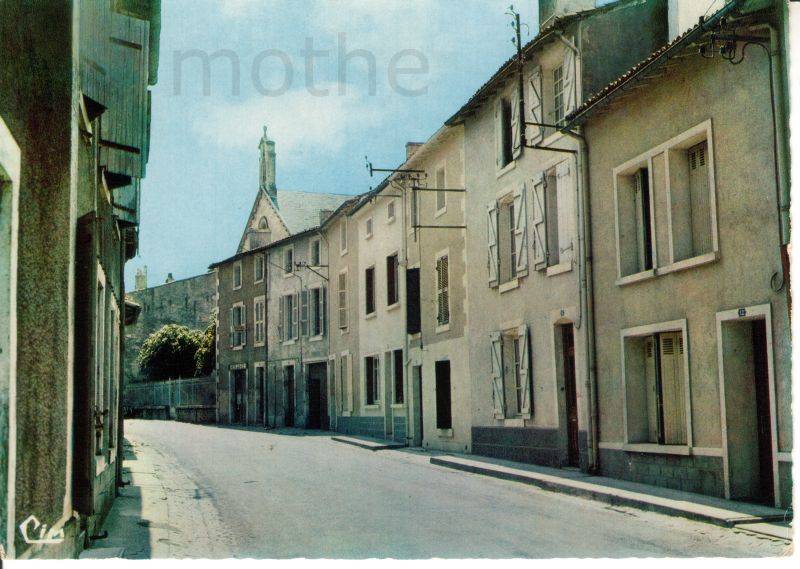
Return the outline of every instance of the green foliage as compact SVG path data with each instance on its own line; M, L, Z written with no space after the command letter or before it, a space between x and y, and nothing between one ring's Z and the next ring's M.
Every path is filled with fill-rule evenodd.
M195 374L199 377L204 377L210 375L213 371L215 367L215 352L216 344L217 322L216 316L212 316L208 326L202 336L200 345L195 355Z
M155 381L194 376L195 368L195 356L204 336L199 330L192 330L184 326L171 324L164 326L149 336L140 349L139 358L139 363L142 374L148 381Z

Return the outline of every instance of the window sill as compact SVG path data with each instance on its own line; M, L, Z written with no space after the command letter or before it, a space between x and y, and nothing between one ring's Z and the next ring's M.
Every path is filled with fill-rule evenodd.
M401 410L405 408L405 404L401 402L402 403L393 403L391 406L392 409L397 410Z
M282 342L282 345L286 346L290 346L295 344L296 342L295 338L290 340L286 340Z
M259 280L254 280L254 284L260 284L264 282L264 279L263 278Z
M664 445L649 443L627 443L622 445L622 450L629 452L635 452L657 454L661 454L687 456L691 456L691 447L684 445Z
M342 417L349 417L351 416L351 412L349 411L342 411L340 415Z
M396 219L396 217L391 217L387 218L387 225L394 223Z
M715 262L719 257L718 252L713 252L674 262L672 264L657 270L657 274L666 274L696 267Z
M340 328L339 331L340 331L340 335L344 335L349 333L349 328Z
M243 285L238 285L240 286L234 286L233 285L232 290L236 291L237 290L241 290L242 286Z
M377 313L376 312L372 312L368 314L367 313L364 317L366 321L367 320L373 319L377 317Z
M365 409L363 410L379 410L380 408L380 404L364 404L363 408Z
M435 329L435 333L438 334L442 333L447 332L450 330L450 323L449 323L441 325L437 325Z
M618 278L616 281L616 286L623 286L650 279L656 276L656 269L651 269L649 270L630 275Z
M416 332L418 333L408 334L407 333L409 340L414 340L421 339L421 332Z
M509 172L515 169L516 165L516 161L513 160L510 162L501 169L497 170L496 174L497 180L503 176Z
M518 417L504 419L503 426L508 427L520 427L520 428L525 426L524 422L526 418L523 416L516 416Z
M104 472L109 465L109 464L104 453L101 455L96 455L95 458L96 459L95 464L95 476L98 476Z
M499 285L499 293L501 294L517 288L519 287L519 278L515 278Z
M284 272L283 277L286 278L293 277L294 275L294 273L292 272L287 272L284 268Z
M265 342L255 342L253 346L254 347L263 347L265 346Z
M319 335L312 336L308 338L308 341L311 342L318 342L322 340L324 336L323 334L319 334Z
M434 215L434 219L438 218L442 216L447 212L447 208L445 207L441 209L436 211Z
M346 249L342 250L340 250L340 256L345 256L348 252L348 250Z
M387 312L396 310L397 309L401 306L400 305L399 301L396 302L387 306L386 308Z
M568 272L572 271L572 261L567 261L569 262L564 262L557 265L551 266L547 268L546 273L548 277L554 276Z
M236 346L232 346L231 349L231 350L235 351L239 351L243 349L244 345L240 345Z
M439 438L444 438L451 439L454 437L453 430L452 428L448 429L437 429L437 434Z

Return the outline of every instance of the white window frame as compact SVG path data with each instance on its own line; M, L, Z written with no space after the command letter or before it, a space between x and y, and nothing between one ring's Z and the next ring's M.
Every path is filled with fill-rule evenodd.
M612 172L614 191L614 208L617 272L617 285L621 286L657 276L674 272L714 262L720 258L716 201L716 188L713 131L712 119L708 119L661 144L614 168ZM669 151L686 145L699 143L704 140L707 144L707 167L709 175L709 209L711 229L712 252L679 261L674 261L672 216L669 159ZM640 167L646 167L648 171L650 190L650 207L653 268L629 275L622 276L622 265L620 241L619 196L619 177L631 174ZM653 178L653 157L664 154L666 197L665 201L667 212L669 258L665 265L659 265L659 257L657 248L656 205L656 190Z
M340 247L340 256L346 255L348 251L348 218L345 214L341 218L339 231Z
M264 253L259 253L254 256L254 261L253 265L254 269L254 284L258 284L263 282L266 274L266 261ZM261 263L261 278L258 277L258 268L259 260Z
M362 384L361 402L364 409L377 409L381 408L382 380L382 370L380 352L365 354L362 358L362 374L361 372L362 379L361 386ZM368 381L366 360L370 358L375 359L375 370L376 378L372 379L376 382L375 389L375 403L367 403L367 391L366 386Z
M434 181L436 186L435 201L436 210L433 218L439 218L447 212L447 192L440 191L447 188L447 174L446 161L442 160L436 167L434 171ZM442 186L440 189L438 182L438 178L439 172L442 172ZM443 204L441 208L439 206L439 198L441 195Z
M233 290L238 290L242 288L243 277L242 270L242 264L241 260L234 262L232 272L232 286ZM237 274L238 276L238 285L237 282Z
M365 227L365 239L369 240L373 237L374 233L374 221L372 215L366 218L364 223Z
M620 359L622 382L623 442L622 449L628 451L661 454L690 455L693 444L691 394L691 379L689 361L690 343L686 318L672 321L662 322L622 329L620 333ZM628 378L625 365L626 339L647 337L666 332L681 332L684 348L683 354L684 374L684 389L686 424L686 445L663 445L656 443L650 443L630 442L628 424Z
M314 341L322 339L325 335L326 321L326 314L321 314L319 310L319 303L315 303L313 300L313 291L318 291L322 298L325 294L325 287L321 284L308 287L308 332L310 341ZM320 334L312 334L313 330L314 316L320 314Z
M435 261L433 275L434 280L433 285L436 297L436 311L434 316L436 319L435 333L437 334L446 332L450 330L452 319L452 303L450 302L451 294L450 280L451 274L449 261L450 259L449 248L439 251L435 256ZM436 268L441 258L446 257L448 258L447 280L448 284L447 288L448 298L448 312L449 316L447 324L439 324L438 320L439 306L439 299L438 276Z
M396 250L386 255L386 259L393 256L397 257L397 264L395 272L396 283L395 284L395 288L397 299L394 303L388 305L388 270L386 275L387 295L386 293L387 301L386 311L390 311L399 307L401 299L400 282L401 282L400 275L400 267L401 269L399 250Z
M322 263L322 255L321 240L318 238L314 238L309 241L308 256L309 261L309 265L313 267L319 267ZM314 261L314 246L316 245L318 249L318 257L316 264Z
M282 252L282 260L283 274L284 278L288 278L294 276L295 260L295 256L294 245L288 245ZM291 252L292 259L291 266L291 270L287 272L286 268L287 266L287 255Z
M343 334L348 331L350 318L349 309L349 279L348 270L345 268L338 273L337 280L337 326ZM344 281L345 285L344 290L340 290L340 279L341 275L344 275ZM341 301L343 292L345 301L344 306L343 307ZM342 313L344 313L344 326L342 323Z
M260 347L265 345L266 331L266 301L265 294L254 298L253 315L254 313L254 347ZM259 321L258 312L258 307L261 306L261 318ZM261 331L260 338L259 340L259 327Z
M373 264L366 267L363 272L365 278L363 287L364 293L364 310L365 308L364 316L367 320L377 316L377 305L378 301L377 284L377 271L375 265ZM372 297L373 312L367 312L368 305L367 271L371 270L373 276Z
M396 201L393 199L388 202L387 207L387 223L390 224L394 222L396 218Z
M552 108L553 124L557 124L565 118L566 98L564 76L564 68L563 64L559 64L552 69L551 73L553 90L552 93ZM556 73L560 72L560 80L556 80ZM557 81L560 81L561 85L561 89L557 89ZM558 104L559 96L561 100L561 105Z

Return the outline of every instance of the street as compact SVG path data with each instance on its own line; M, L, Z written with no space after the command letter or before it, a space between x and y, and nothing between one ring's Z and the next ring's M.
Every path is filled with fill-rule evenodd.
M136 451L136 460L125 461L140 488L128 496L143 494L156 485L161 490L160 513L142 510L135 526L150 536L138 551L127 544L126 557L145 557L370 558L465 558L681 556L774 556L786 553L788 544L717 526L556 494L516 483L454 471L428 464L430 453L413 450L373 452L332 441L328 433L288 430L272 432L159 421L128 420L125 435ZM111 535L106 545L122 545L133 538L121 523L133 523L124 497L118 500L109 518ZM155 478L140 478L152 463Z

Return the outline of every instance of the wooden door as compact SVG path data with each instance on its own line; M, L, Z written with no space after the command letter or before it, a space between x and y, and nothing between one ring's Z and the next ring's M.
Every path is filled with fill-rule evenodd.
M570 324L562 326L562 344L565 399L567 426L567 461L569 466L579 467L580 463L579 457L578 414L575 369L574 340L573 326Z
M286 379L285 383L286 387L286 395L285 399L286 403L285 410L285 426L290 427L294 426L295 416L294 374L294 366L287 366L284 370L286 375Z
M774 485L771 422L771 413L769 395L769 379L767 357L766 320L757 320L752 322L753 357L754 375L756 399L758 455L759 461L759 484L760 496L755 497L761 502L771 505L775 504Z

